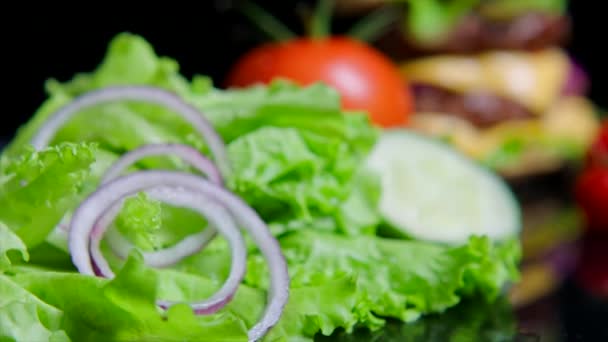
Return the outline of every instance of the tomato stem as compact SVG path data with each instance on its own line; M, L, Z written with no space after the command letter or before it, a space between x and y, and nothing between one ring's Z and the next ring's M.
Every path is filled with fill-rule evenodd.
M322 38L328 36L330 33L331 27L331 18L333 10L334 4L334 0L319 0L312 18L312 21L310 27L310 35L315 38Z
M382 7L375 10L360 20L351 28L347 34L352 37L367 42L371 42L387 31L394 22L400 18L400 15L397 10L389 7Z
M289 28L258 5L250 1L243 1L239 7L240 12L256 25L259 29L277 41L282 41L294 39L296 36Z

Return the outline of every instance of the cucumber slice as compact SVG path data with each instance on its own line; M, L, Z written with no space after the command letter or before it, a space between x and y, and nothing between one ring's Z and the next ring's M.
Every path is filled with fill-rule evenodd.
M395 229L412 238L450 244L465 243L471 235L484 235L495 241L515 237L521 230L521 209L513 194L506 184L499 176L466 157L451 147L431 138L403 129L385 130L372 150L366 162L367 167L379 175L382 193L379 202L379 210L385 221Z

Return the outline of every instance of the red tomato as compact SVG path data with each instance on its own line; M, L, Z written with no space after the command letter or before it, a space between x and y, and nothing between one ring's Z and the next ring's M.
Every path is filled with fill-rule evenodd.
M594 143L591 147L588 154L587 164L591 167L594 166L601 166L608 167L608 119L606 119L603 124L598 136Z
M343 108L351 110L364 110L368 112L373 123L384 127L399 126L407 124L409 116L412 111L412 101L407 82L400 74L396 66L385 56L367 44L345 37L333 37L319 39L309 38L300 38L284 42L263 45L247 53L237 62L228 76L226 86L231 87L243 87L259 83L268 83L274 78L283 77L303 86L322 81L333 87L341 94Z
M585 213L589 229L608 232L608 167L603 167L595 166L584 170L577 181L575 190L577 202Z

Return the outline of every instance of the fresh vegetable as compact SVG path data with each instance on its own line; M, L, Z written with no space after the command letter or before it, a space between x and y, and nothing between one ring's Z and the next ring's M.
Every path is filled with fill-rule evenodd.
M597 136L587 152L587 157L586 166L591 167L608 167L608 119L604 119L602 126L599 131Z
M423 312L440 312L454 305L460 300L459 295L472 293L479 291L489 298L497 296L501 290L501 282L517 274L512 262L518 258L517 245L513 240L493 245L488 237L474 237L455 247L409 241L363 236L347 238L330 234L303 230L281 240L281 245L290 266L290 275L295 287L312 285L326 277L335 277L341 275L358 278L358 288L365 293L373 312L382 317L393 317L408 322L414 321L420 317ZM509 262L501 265L494 262L494 258ZM251 276L250 281L255 284L257 279Z
M494 0L490 1L472 0L452 0L448 1L432 0L395 0L391 2L407 3L407 15L403 29L421 45L432 45L446 38L449 32L469 14L476 8L483 16L501 19L513 17L528 12L542 12L558 14L565 12L567 5L565 0Z
M181 207L188 207L197 211L211 221L209 229L218 230L229 243L231 250L231 272L224 284L210 299L190 304L196 314L212 314L223 308L233 297L244 275L246 258L244 242L237 228L237 224L252 234L253 239L268 262L271 277L270 296L268 307L261 319L248 333L250 341L258 341L278 321L287 300L289 279L284 259L277 242L254 211L228 192L222 192L221 183L217 181L219 170L229 173L225 149L218 135L204 118L203 114L187 103L165 91L156 88L132 87L108 87L96 92L90 92L81 96L49 117L31 141L34 148L43 149L51 141L61 126L80 110L110 101L125 100L137 100L161 104L181 114L204 138L219 165L217 169L204 157L191 158L201 164L202 171L215 176L216 181L207 183L202 178L176 173L142 173L118 179L102 186L77 208L72 218L69 230L69 250L74 264L80 273L108 277L114 276L100 249L101 241L107 228L117 214L121 199L138 192L148 190L155 199ZM133 159L128 154L113 167L123 168ZM176 304L166 300L158 300L158 305L165 310ZM144 149L143 153L133 152L137 158L152 152ZM235 216L236 223L230 219L228 212ZM178 149L176 155L185 154ZM173 153L171 149L163 152Z
M405 29L419 41L425 44L432 44L444 38L446 33L467 13L473 8L481 2L478 0L457 0L446 2L435 0L416 0L414 1L407 1L408 7L408 15Z
M347 37L329 37L316 39L303 38L261 46L247 53L236 63L228 77L226 85L232 87L241 87L261 83L267 83L276 78L286 78L302 85L308 85L322 81L340 91L343 107L352 110L363 110L369 112L372 121L380 126L389 127L405 125L412 110L411 99L405 81L399 75L393 63L378 52L363 43Z
M0 339L12 341L71 341L66 332L61 328L62 312L54 307L38 299L37 297L13 282L9 277L0 274L0 293L2 296L0 300Z
M379 202L380 211L387 221L402 232L417 239L458 244L464 243L472 234L486 235L494 240L502 240L518 235L521 230L520 208L512 193L497 175L472 163L447 145L417 134L401 130L391 130L382 136L371 153L367 162L370 168L382 176L382 196Z
M396 228L382 216L378 203L385 194L381 185L384 172L375 172L364 165L384 135L364 113L343 112L338 91L321 83L303 87L283 80L242 89L222 90L213 87L207 78L198 76L189 82L179 74L176 61L155 55L153 48L140 37L124 33L113 40L100 67L66 82L48 81L49 98L3 152L0 161L0 242L0 318L17 311L20 319L1 319L0 338L104 341L108 340L303 341L342 330L348 333L360 328L378 331L390 319L412 322L426 315L441 312L477 294L490 304L500 296L504 288L519 278L520 245L516 235L499 240L485 234L461 234L461 241L449 245L413 236L396 238L382 235L384 228ZM184 112L194 112L209 123L202 128ZM113 94L113 99L99 102L99 94ZM157 264L150 255L167 257ZM203 234L215 231L222 233L216 237ZM180 254L184 245L190 246L187 254ZM80 107L72 116L67 108ZM81 108L82 99L93 101ZM134 88L140 96L132 98Z
M228 163L225 148L220 138L207 121L197 110L187 103L167 92L148 87L114 87L101 90L97 92L91 92L75 99L52 116L48 120L33 137L31 143L35 148L39 149L47 146L59 129L76 114L88 107L94 106L105 102L128 101L143 101L154 104L159 104L165 106L174 112L182 116L204 139L218 165L220 170L228 173Z
M577 202L585 214L587 227L591 230L608 231L608 121L605 121L594 142L587 152L587 158L586 163L577 180L575 186L575 194Z
M2 241L2 245L0 245L0 265L3 269L8 267L11 265L11 261L8 256L9 252L15 251L19 253L22 259L28 262L30 257L25 245L17 235L7 227L4 223L0 222L0 240Z
M91 175L90 168L101 158L96 155L97 148L94 143L72 143L64 142L39 151L28 149L13 158L6 158L5 154L0 161L1 184L0 197L0 220L13 230L27 247L32 247L40 244L57 225L66 212L78 204L84 197L81 190L89 181Z
M319 36L303 37L292 37L276 42L262 44L241 56L229 72L226 82L227 87L244 87L260 83L267 84L276 78L284 78L304 86L322 82L336 89L340 93L342 106L347 110L364 111L368 113L373 123L383 127L402 126L408 124L408 118L412 111L412 100L405 79L399 75L398 69L388 58L366 43L348 36L328 36L323 33Z
M160 215L161 211L160 202L148 201L148 197L137 196L126 200L118 218L117 230L110 230L107 239L109 246L117 256L126 259L130 250L135 246L123 236L134 232L129 238L133 240L144 239L154 240L154 236L146 233L146 231L160 229ZM204 157L196 150L184 145L147 145L125 154L108 169L101 182L106 183L117 177L124 169L137 161L149 156L160 155L171 155L180 157L208 177L211 182L219 185L223 184L220 172L208 159ZM185 238L171 247L151 252L143 252L143 256L147 265L161 267L170 265L185 257L200 251L215 235L215 229L205 229L204 231L192 235ZM129 225L132 229L125 229L120 233L116 233L120 228ZM116 216L119 209L118 205L112 214ZM152 241L147 241L155 247L159 244ZM110 216L108 211L106 217ZM142 246L141 242L138 246Z
M279 319L288 297L288 274L284 259L276 241L254 211L228 192L195 176L177 173L148 171L144 173L124 177L102 187L85 201L74 214L70 231L70 250L73 261L81 274L108 276L103 272L105 264L99 246L103 231L110 220L100 220L100 215L115 202L126 195L147 189L156 189L153 196L161 200L175 205L191 207L210 219L212 226L224 235L229 243L232 253L232 268L240 271L232 272L221 289L208 300L190 305L197 314L215 313L229 302L236 291L244 272L245 264L244 256L245 248L237 229L237 225L250 233L253 240L268 263L269 272L271 277L269 290L270 296L268 307L258 322L249 330L249 340L258 341ZM166 308L177 304L164 300L159 302L159 306ZM234 217L234 223L229 219L228 212Z
M413 341L472 341L476 340L489 341L511 341L526 337L526 333L518 332L517 322L510 303L506 300L502 299L489 305L482 300L471 299L464 302L459 305L448 310L444 313L430 316L425 319L407 324L396 322L389 322L386 328L375 332L360 330L354 334L350 334L342 332L330 337L319 337L318 342L362 342L377 341L390 342Z
M567 0L492 0L492 1L483 1L481 12L488 16L497 17L509 17L528 12L536 12L540 11L549 13L562 14L567 11L568 5Z
M126 259L133 248L141 248L144 261L147 265L157 267L165 267L173 265L183 258L195 254L200 251L215 237L216 233L214 229L205 229L201 232L189 236L167 248L157 247L162 245L158 242L154 233L160 228L161 202L153 199L149 201L150 197L146 195L128 198L121 209L119 217L116 217L116 229L108 229L105 237L109 247L115 255L122 259ZM154 210L151 214L148 210ZM122 228L126 226L128 229Z
M593 167L583 171L577 180L576 187L576 198L578 203L582 208L585 214L587 224L590 229L607 230L608 226L608 168L597 167Z

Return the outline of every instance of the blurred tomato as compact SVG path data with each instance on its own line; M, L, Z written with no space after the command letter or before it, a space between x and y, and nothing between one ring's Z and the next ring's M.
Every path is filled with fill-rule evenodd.
M603 166L608 168L608 119L605 119L603 123L598 136L594 143L589 150L587 162L588 166Z
M576 187L576 198L577 202L584 212L587 220L588 229L608 232L608 167L604 167L594 166L583 171L577 180Z
M587 220L588 229L595 231L603 231L608 232L608 120L603 123L597 138L589 150L586 166L578 178L575 187L575 193L577 202L584 212Z
M351 110L363 110L369 113L372 122L383 127L401 126L406 124L412 111L412 100L407 82L400 74L396 66L385 56L367 44L350 38L336 36L324 38L299 38L283 42L271 43L255 48L240 58L233 67L227 78L226 87L243 87L259 83L269 83L272 79L280 77L289 79L301 85L308 85L321 81L333 87L341 94L343 108Z

